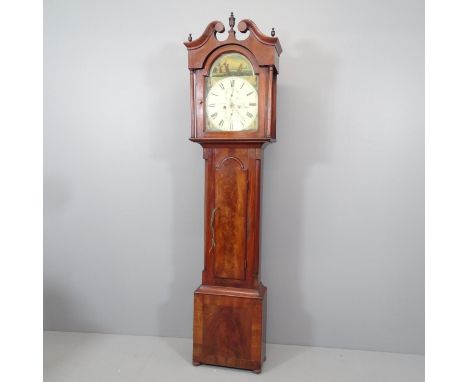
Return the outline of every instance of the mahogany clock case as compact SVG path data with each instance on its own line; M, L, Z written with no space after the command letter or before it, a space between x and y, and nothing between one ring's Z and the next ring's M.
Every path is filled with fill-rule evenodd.
M217 40L216 34L224 31L224 25L218 21L211 22L199 38L184 43L188 50L188 67L190 71L191 129L191 140L202 144L205 163L204 264L201 286L194 292L193 365L208 364L248 369L260 373L265 357L266 319L266 287L262 285L260 275L260 253L261 249L260 222L262 163L264 145L276 139L276 79L279 69L279 56L282 50L278 38L264 35L251 20L239 21L238 30L243 33L250 32L245 40L237 40L234 29L235 18L231 13L227 40ZM228 52L239 53L249 60L258 79L258 128L254 130L236 131L210 131L205 128L206 110L205 106L206 82L211 66L219 56Z

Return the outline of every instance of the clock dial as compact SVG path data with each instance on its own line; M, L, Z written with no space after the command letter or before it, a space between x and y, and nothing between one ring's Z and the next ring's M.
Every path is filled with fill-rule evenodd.
M231 131L239 131L256 129L256 119L258 112L258 94L255 88L246 80L238 76L231 76L223 79L216 83L209 91L206 98L206 116L210 123L212 130Z

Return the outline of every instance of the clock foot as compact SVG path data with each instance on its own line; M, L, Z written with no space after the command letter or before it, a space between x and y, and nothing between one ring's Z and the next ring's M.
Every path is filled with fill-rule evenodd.
M202 364L199 362L194 361L192 362L193 366L199 366Z
M256 374L260 374L262 370L260 369L255 369L257 370L252 370L252 372Z

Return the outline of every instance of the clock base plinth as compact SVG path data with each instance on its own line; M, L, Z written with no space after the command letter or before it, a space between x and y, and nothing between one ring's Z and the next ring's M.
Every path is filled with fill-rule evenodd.
M261 372L262 364L265 358L266 306L266 287L260 284L257 289L249 289L229 287L201 285L195 292L193 347L193 364L205 364L245 369L251 370L257 373Z

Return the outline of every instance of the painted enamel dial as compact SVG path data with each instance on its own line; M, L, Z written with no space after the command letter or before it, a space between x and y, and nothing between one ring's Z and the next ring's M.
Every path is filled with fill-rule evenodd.
M246 80L238 76L231 76L223 79L216 83L209 91L206 97L206 115L214 129L222 131L241 131L254 129L258 111L258 94L255 88Z

